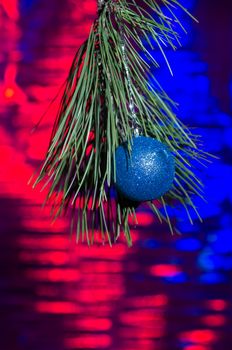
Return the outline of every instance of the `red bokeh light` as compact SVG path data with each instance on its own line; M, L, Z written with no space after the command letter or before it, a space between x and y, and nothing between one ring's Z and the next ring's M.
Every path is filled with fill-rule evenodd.
M111 337L108 335L103 334L99 335L94 335L88 334L90 335L85 335L73 338L70 338L66 339L65 344L66 348L71 349L85 349L83 348L91 349L102 348L106 348L110 346L112 341L111 342Z
M80 273L77 269L65 268L60 269L58 268L48 268L44 269L28 269L27 274L29 278L38 280L42 281L55 282L66 282L64 283L72 282L76 282L78 281L80 277Z
M173 277L181 273L181 270L179 266L171 264L159 264L152 266L150 269L152 275L159 277Z
M158 294L160 295L149 296L151 295L146 296L131 298L133 299L128 300L128 305L132 306L133 307L149 307L153 308L153 307L157 308L166 306L168 303L168 298L167 296L163 294Z
M182 342L186 342L198 344L210 344L218 340L218 335L215 331L208 329L202 330L204 329L200 330L194 330L190 331L182 332L179 337Z
M13 88L9 87L7 88L6 88L4 92L4 96L8 99L14 96L15 92Z
M227 302L225 300L219 299L216 299L212 300L208 300L206 303L207 308L208 308L215 311L221 311L225 310L227 306Z
M35 310L41 313L58 314L77 314L80 310L75 303L64 301L40 301L42 302L37 302L35 306Z
M225 316L223 315L206 315L201 318L202 325L203 324L209 327L220 327L224 326L227 320Z
M20 259L24 262L31 263L35 263L43 265L49 265L47 264L54 265L58 265L56 266L64 265L69 261L69 257L67 252L54 251L44 252L27 251L23 251L19 253L19 255Z
M88 317L90 318L83 318L79 320L76 321L75 324L78 330L80 327L81 329L86 330L92 329L92 331L105 331L109 330L112 326L112 321L106 318L97 318L91 317L93 318Z
M207 346L197 345L190 345L185 347L184 346L183 350L210 350L212 349Z
M1 0L1 4L4 10L9 17L13 20L17 20L19 16L18 7L18 1L16 0Z

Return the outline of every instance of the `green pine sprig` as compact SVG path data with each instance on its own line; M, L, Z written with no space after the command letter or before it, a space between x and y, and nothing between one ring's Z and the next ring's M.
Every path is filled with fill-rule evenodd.
M49 146L44 163L33 186L44 180L49 189L46 200L52 204L52 214L54 218L67 213L70 207L72 215L71 223L72 231L76 230L76 240L85 240L90 244L94 243L97 228L100 232L102 241L108 241L110 245L117 240L123 231L128 245L132 244L129 221L132 216L136 220L136 203L125 203L114 190L114 182L116 177L115 162L115 150L122 142L131 140L133 136L133 120L128 105L130 94L128 83L126 78L119 26L121 22L124 30L129 70L132 82L132 95L136 110L136 122L142 135L152 137L166 144L175 156L176 172L174 185L168 193L158 200L146 202L161 222L166 221L173 233L172 226L167 207L167 203L179 203L183 205L191 222L190 207L200 216L191 198L195 195L203 198L203 185L196 175L194 169L196 163L205 164L209 156L199 146L199 137L193 134L174 114L175 104L160 86L157 80L153 76L153 84L149 81L151 66L159 67L158 61L149 53L149 49L159 49L171 72L171 68L165 53L165 48L170 47L174 50L181 44L177 29L178 25L185 31L174 10L179 7L192 17L182 5L174 0L163 0L158 2L153 0L131 1L122 0L114 1L108 0L102 8L97 19L92 27L88 38L79 49L75 57L68 76L60 107L53 129Z

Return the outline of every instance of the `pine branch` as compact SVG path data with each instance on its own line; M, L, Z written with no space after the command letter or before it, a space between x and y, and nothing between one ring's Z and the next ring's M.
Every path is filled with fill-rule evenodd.
M57 117L55 121L46 158L34 185L45 179L45 186L50 185L47 200L53 203L53 214L55 218L65 213L72 205L72 228L76 228L76 239L87 240L88 244L94 244L94 228L100 228L103 241L108 240L110 244L117 240L121 231L123 231L128 244L132 244L128 220L130 215L135 215L136 204L125 205L116 194L112 196L115 177L115 150L123 142L132 140L133 135L132 126L135 121L142 135L150 136L166 144L175 156L176 172L174 187L160 200L166 215L152 202L147 203L161 222L165 219L173 231L166 204L171 201L178 202L183 205L191 222L192 220L187 207L191 206L199 216L191 197L195 195L202 198L202 183L194 173L192 164L194 160L201 164L207 160L208 154L200 149L198 138L178 119L173 111L175 104L161 87L155 77L151 83L151 66L159 67L156 60L150 53L148 48L160 50L171 73L171 68L165 53L166 48L171 47L174 51L180 43L177 26L186 31L175 14L175 9L179 7L192 17L185 8L175 0L164 0L157 2L152 0L132 1L123 0L113 1L108 0L99 7L99 16L92 27L88 39L78 50L71 67ZM123 23L128 59L128 68L132 83L132 92L125 74L123 50L122 48L119 23ZM132 118L128 105L131 92L135 107L136 121Z

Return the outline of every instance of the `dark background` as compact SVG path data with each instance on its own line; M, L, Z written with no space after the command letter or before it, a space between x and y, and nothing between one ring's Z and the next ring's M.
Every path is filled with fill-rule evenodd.
M138 216L140 224L133 232L134 246L129 249L123 240L112 248L96 246L89 248L85 245L77 245L68 238L69 219L61 219L51 226L48 208L40 209L46 194L28 186L27 181L43 157L47 146L52 123L54 119L52 110L44 119L36 133L30 134L31 129L43 113L65 79L77 48L88 35L90 26L96 14L95 1L53 0L0 0L0 168L0 350L45 350L88 349L137 350L228 350L232 348L232 291L231 278L232 264L231 185L232 171L231 162L232 133L231 106L232 82L232 3L228 0L181 0L183 4L199 19L198 25L178 11L190 35L183 35L183 47L174 53L168 50L167 54L174 72L173 79L160 57L161 68L156 73L166 91L179 103L178 117L202 134L206 150L220 157L202 172L208 204L196 201L204 221L191 226L182 211L175 212L183 235L171 237L167 227L158 225L151 213L144 208L140 209Z

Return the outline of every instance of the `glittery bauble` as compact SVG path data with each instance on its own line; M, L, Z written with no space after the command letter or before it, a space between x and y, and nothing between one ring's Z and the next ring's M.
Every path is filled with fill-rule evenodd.
M152 138L143 136L133 137L131 147L131 155L128 150L127 144L123 144L116 149L115 157L116 161L116 181L115 185L118 192L123 196L133 201L140 202L159 198L167 192L171 187L173 183L175 172L175 166L174 157L166 145Z

